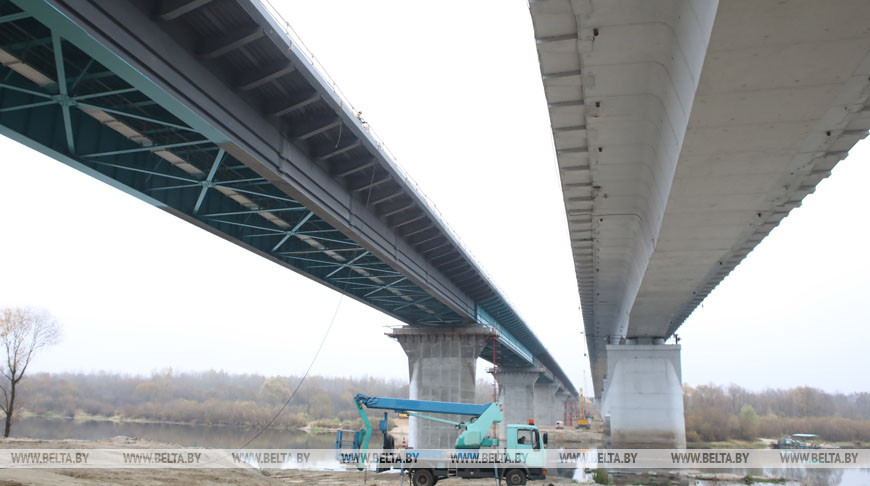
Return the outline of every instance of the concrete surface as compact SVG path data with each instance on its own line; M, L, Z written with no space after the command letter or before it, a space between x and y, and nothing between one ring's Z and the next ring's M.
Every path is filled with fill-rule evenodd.
M602 394L607 363L605 346L627 337L668 338L713 288L795 207L870 128L870 3L862 0L795 1L741 0L692 2L688 0L537 0L530 4L543 81L552 126L581 300L596 397Z
M679 345L652 344L607 345L609 383L602 400L602 416L610 415L611 445L615 448L684 448L686 444Z
M557 406L556 397L556 393L559 388L559 384L549 383L536 383L534 386L534 417L535 421L538 426L554 426L556 420L562 420L562 408Z
M408 357L409 375L409 399L475 403L476 361L486 343L491 339L491 331L480 324L456 327L404 326L395 329L387 335L397 340ZM408 442L409 447L426 449L453 448L459 433L454 426L410 416ZM468 417L445 415L440 417L456 421L465 421Z
M499 428L500 439L505 437L506 424L527 424L529 420L535 418L535 384L543 370L539 368L528 367L524 368L503 368L499 367L495 376L498 383L499 399L503 407L503 420Z

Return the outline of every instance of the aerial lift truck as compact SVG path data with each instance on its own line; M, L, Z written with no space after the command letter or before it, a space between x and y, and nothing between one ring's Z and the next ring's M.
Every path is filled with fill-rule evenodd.
M501 403L475 404L374 397L357 394L354 400L365 427L354 436L354 448L362 452L367 450L373 429L364 408L392 411L423 419L454 425L461 432L455 444L454 457L468 458L481 457L484 452L490 457L508 458L508 461L491 464L481 464L480 468L472 464L458 464L438 459L429 460L422 456L417 463L408 465L408 473L413 486L432 486L440 479L451 477L472 478L490 478L499 477L512 486L524 485L527 479L545 479L547 473L545 468L547 433L541 433L531 420L529 424L507 424L506 429L506 447L500 449L498 438L489 435L494 426L503 420ZM424 414L449 414L469 417L468 421L458 422ZM380 427L387 445L395 442L387 435L386 416ZM523 461L510 461L512 457L522 457Z

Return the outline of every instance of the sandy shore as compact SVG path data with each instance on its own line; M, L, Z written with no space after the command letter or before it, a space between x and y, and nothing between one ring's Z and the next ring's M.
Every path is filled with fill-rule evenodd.
M238 468L234 469L7 469L0 470L0 486L41 485L165 485L254 485L309 484L342 486L349 485L400 485L400 475L396 473L347 472L283 470L271 470L263 472L253 468ZM0 448L31 449L162 449L181 448L176 444L166 444L136 438L117 437L109 439L92 441L68 440L10 439L0 440ZM600 437L600 431L557 430L544 428L550 435L550 448L594 446ZM496 482L482 479L472 481L455 479L438 481L445 486L458 485L493 484ZM530 481L529 485L562 484L576 484L569 478L551 477L544 481ZM403 484L409 484L406 477Z

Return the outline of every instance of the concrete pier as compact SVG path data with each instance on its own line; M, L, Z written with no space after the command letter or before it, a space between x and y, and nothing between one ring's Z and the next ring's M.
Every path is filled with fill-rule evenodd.
M457 327L408 326L397 328L387 334L398 341L408 357L409 367L409 399L473 403L475 399L476 373L476 360L492 335L490 329L479 325L455 326ZM408 446L420 449L454 448L458 433L454 426L413 417L409 419ZM445 415L447 420L464 421L469 417Z
M498 367L495 373L495 378L498 383L499 393L499 399L503 407L503 420L499 427L499 439L505 438L506 424L527 424L529 420L535 418L535 384L544 370L536 367L510 368Z
M606 346L608 369L608 384L602 400L602 416L610 415L611 445L616 448L682 448L686 446L685 426L681 382L680 345L659 344L621 344Z
M562 420L562 407L558 406L556 399L556 393L559 388L557 383L536 383L534 386L534 417L535 421L538 426L554 426L557 420Z
M563 390L558 390L555 395L555 410L554 414L555 420L563 420L565 428L569 426L567 414L568 400L571 398L569 394Z

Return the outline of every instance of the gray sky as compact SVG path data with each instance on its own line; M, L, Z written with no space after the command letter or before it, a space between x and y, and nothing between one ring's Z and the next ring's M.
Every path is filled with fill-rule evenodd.
M314 53L428 196L578 386L590 387L577 291L549 125L526 2L518 0L453 3L325 1L275 2ZM182 370L219 369L268 374L300 374L308 364L340 300L338 294L11 141L0 138L0 273L0 305L38 305L50 310L64 323L65 341L39 355L32 368L41 371L113 371L143 373L168 366ZM736 383L753 389L810 385L833 391L870 391L870 381L861 376L870 365L865 343L870 342L870 262L867 258L868 229L864 186L870 178L870 144L863 143L732 273L678 331L683 339L683 378L687 383ZM407 378L407 363L399 345L382 334L397 321L350 299L342 299L336 322L313 372L319 374Z

